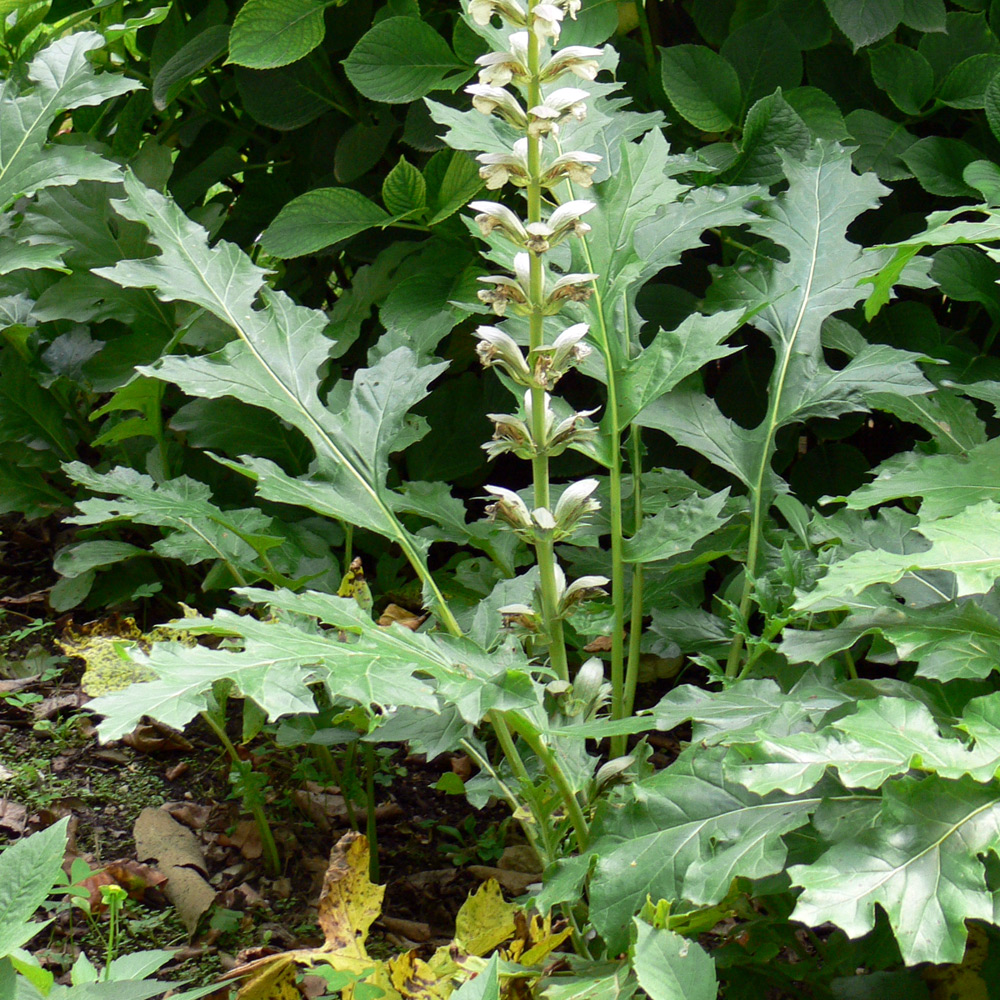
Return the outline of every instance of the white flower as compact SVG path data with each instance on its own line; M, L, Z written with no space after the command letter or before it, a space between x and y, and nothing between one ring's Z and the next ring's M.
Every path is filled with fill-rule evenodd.
M501 519L519 531L531 528L532 524L531 517L526 504L516 492L502 487L487 485L486 489L497 498L495 502L487 506L486 511L491 519Z
M528 76L528 40L529 36L527 32L515 32L509 36L510 51L488 53L476 59L476 64L483 67L479 73L480 82L496 86L505 86L513 80L524 81Z
M577 525L584 518L600 508L600 503L590 497L599 485L597 479L585 479L571 485L564 490L556 506L555 517L560 529L567 532Z
M582 236L590 231L590 225L580 221L580 217L594 209L596 204L586 200L572 200L562 204L552 213L547 221L553 233L552 240L556 241L566 235Z
M476 24L483 26L489 25L494 13L498 14L511 25L517 27L525 27L527 23L527 16L525 11L516 0L470 0L468 7L468 12Z
M508 304L513 303L517 306L525 306L528 300L526 289L515 279L501 275L479 277L479 281L494 287L482 290L478 294L479 300L492 308L495 314L501 316L505 315ZM520 313L526 312L522 309L515 310Z
M540 78L542 82L550 82L565 73L570 72L585 80L594 80L599 70L599 65L597 60L604 56L603 50L584 46L568 46L553 54L541 70Z
M590 226L580 220L580 216L597 206L592 202L580 200L568 202L556 209L547 221L529 223L525 225L526 235L525 246L534 253L543 253L570 235L582 236L590 231Z
M572 151L560 155L550 162L544 174L543 181L547 186L552 186L565 178L584 187L589 187L592 183L592 175L596 169L596 164L603 160L600 155L582 151Z
M532 120L528 130L530 134L542 135L551 132L558 135L559 123L569 118L582 122L586 116L586 101L590 95L586 91L576 88L559 88L546 97L542 104L529 108L528 117Z
M563 9L551 3L541 3L534 6L531 12L531 30L543 42L547 39L551 39L553 43L557 43L560 33L560 26L564 16Z
M513 339L503 331L493 326L480 326L475 333L478 338L477 353L484 367L499 365L516 381L523 385L533 385L530 370L519 347Z
M591 347L580 342L589 330L589 325L585 323L578 323L569 327L559 334L552 346L552 366L558 370L564 369L568 363L573 364L585 359L591 352Z
M528 239L528 231L518 216L507 207L499 203L483 201L470 202L469 207L476 211L475 222L484 236L489 236L494 230L499 229L507 239L519 246L523 247Z
M532 352L530 358L535 384L550 390L569 369L587 357L591 352L591 347L580 342L589 330L589 324L579 323L569 327L560 334L552 345L540 346Z
M489 115L496 112L515 128L524 129L528 121L524 110L516 99L505 88L480 84L474 84L465 88L465 92L472 96L472 103L474 108L484 114Z
M606 593L601 589L610 582L607 577L594 575L580 577L564 589L559 600L558 610L560 615L564 615L576 604L586 599Z
M525 186L528 182L527 147L527 138L515 140L512 153L485 153L477 155L476 159L483 165L478 172L489 190L498 189L510 180L516 186Z

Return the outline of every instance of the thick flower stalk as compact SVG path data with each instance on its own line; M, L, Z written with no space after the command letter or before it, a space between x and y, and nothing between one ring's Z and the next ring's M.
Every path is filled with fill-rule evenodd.
M532 463L533 497L531 508L513 491L490 486L495 501L488 508L492 516L508 525L535 548L539 572L538 609L523 604L506 609L508 619L548 646L551 665L563 681L569 677L562 622L578 602L594 594L607 580L598 576L567 583L555 557L554 545L570 536L597 504L590 498L598 483L592 479L568 487L553 505L549 473L550 460L569 447L585 447L597 431L589 419L594 411L575 412L552 398L559 379L589 354L587 323L566 324L555 319L568 303L587 300L596 274L556 274L545 258L556 245L589 232L584 216L596 206L581 198L560 203L551 190L567 181L588 188L600 157L587 151L562 151L555 142L565 124L585 120L590 93L573 83L595 79L601 50L578 46L557 47L563 21L576 16L581 0L469 0L469 16L481 26L498 19L510 29L506 50L479 57L479 82L466 88L476 111L497 117L521 134L508 151L479 154L480 174L490 191L510 185L524 193L524 216L497 201L474 201L475 221L485 237L501 236L515 247L513 274L484 277L480 298L498 316L516 315L527 319L529 332L527 353L502 327L485 325L478 328L478 352L484 366L496 366L525 391L522 407L515 414L490 414L495 427L494 439L485 446L490 457L510 451Z

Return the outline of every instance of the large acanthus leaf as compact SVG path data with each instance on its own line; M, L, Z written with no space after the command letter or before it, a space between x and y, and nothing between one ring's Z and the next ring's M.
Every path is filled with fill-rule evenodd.
M296 621L258 619L221 610L211 619L184 619L171 626L192 634L224 636L229 644L216 649L200 646L179 652L174 643L158 643L142 663L159 678L92 701L88 707L107 717L101 726L102 739L114 739L131 729L143 714L179 728L204 709L213 684L228 678L244 696L254 700L272 719L289 713L316 711L308 684L322 681L334 699L353 701L367 708L394 705L438 711L442 705L456 706L467 723L477 723L493 708L504 710L530 708L538 702L524 654L510 650L488 653L467 640L447 636L416 633L402 626L378 627L354 600L317 592L242 588L240 593L275 610L297 615ZM324 630L316 623L302 624L304 615L332 628Z
M929 571L945 571L955 575L955 596L987 593L1000 575L1000 505L994 502L985 502L968 508L953 516L919 523L919 531L931 545L923 551L901 553L875 549L857 552L834 564L811 591L799 594L796 606L803 611L846 607L850 596L858 595L867 587L877 583L895 584L909 575Z
M210 501L210 487L187 477L180 477L157 484L149 477L127 468L119 467L106 474L97 473L81 463L70 463L63 467L70 477L94 492L114 495L114 500L91 498L78 502L79 513L67 520L80 524L99 524L117 520L128 520L170 529L167 537L153 544L153 550L162 556L181 559L189 565L209 559L221 560L230 567L237 582L244 584L262 576L275 583L284 581L261 564L260 557L269 549L283 544L282 537L269 531L274 520L254 508L224 511Z
M870 320L889 300L894 285L907 282L907 267L920 251L928 247L988 243L1000 241L1000 213L986 205L963 205L953 209L934 212L928 215L926 229L902 242L884 246L891 253L875 273L862 279L863 283L872 284L872 289L865 304L865 317ZM979 215L986 217L981 220L972 221L971 217Z
M909 699L885 697L861 701L856 712L837 720L818 732L787 735L777 741L761 730L756 741L736 745L740 763L728 772L734 779L759 795L778 790L797 795L820 783L828 767L836 767L840 781L848 787L878 789L892 777L914 769L929 771L948 778L960 778L967 774L979 781L990 782L1000 765L996 742L996 696L987 705L977 704L972 726L986 731L987 739L970 747L954 737L943 736L927 706Z
M577 863L588 864L597 856L591 883L591 920L613 951L622 947L629 919L647 898L685 899L698 904L712 904L725 896L734 877L761 878L782 870L787 852L781 836L805 824L823 797L756 796L724 776L722 762L725 751L697 747L685 752L672 766L627 789L624 804L603 807L594 821L592 845Z
M1000 841L1000 801L995 784L981 785L969 778L953 780L932 776L925 778L903 778L884 787L884 807L877 823L857 836L837 843L813 864L790 867L793 884L805 887L791 918L812 926L831 922L851 937L860 937L874 927L876 903L887 913L905 963L961 963L965 951L967 919L995 920L994 900L980 856L995 849Z
M863 509L901 498L918 497L922 499L920 510L922 518L935 519L955 515L970 506L986 501L1000 502L1000 438L995 438L962 454L918 455L913 453L895 456L880 466L876 479L842 498L850 508Z
M945 682L961 678L985 678L1000 666L1000 618L984 604L990 598L971 597L923 607L903 606L888 589L875 587L852 602L849 616L833 628L822 630L786 629L782 634L781 651L791 662L819 662L851 647L866 634L878 634L893 645L899 661L916 662L918 674ZM884 653L879 658L882 663L887 659Z
M359 371L349 389L336 395L341 408L333 413L318 396L319 370L330 354L330 342L325 335L326 319L322 313L295 305L286 295L266 288L263 271L235 246L223 241L209 248L205 231L183 215L178 207L128 174L125 180L127 198L115 206L124 217L145 223L162 254L153 258L120 262L115 267L99 269L97 273L127 287L153 287L162 299L188 301L204 307L233 328L239 336L219 352L203 357L162 359L150 373L173 382L191 395L212 398L228 395L270 410L303 432L317 451L317 480L293 480L271 463L247 460L247 473L259 477L263 466L271 479L299 495L295 502L377 532L397 541L415 566L422 565L418 544L392 512L396 499L386 486L389 453L416 439L407 423L407 410L426 395L429 383L443 370L445 364L420 365L410 350L401 347L380 359L374 367Z
M639 532L625 543L624 557L627 562L647 563L670 559L691 551L698 542L727 523L733 513L723 511L728 499L729 490L724 490L707 498L697 496L666 507L644 522Z
M767 335L777 355L769 384L770 406L766 418L753 430L742 429L723 416L714 403L697 393L672 393L649 406L639 417L639 423L661 429L740 478L762 503L779 487L771 467L775 433L781 427L816 414L828 415L867 408L866 390L885 387L884 379L891 374L893 389L904 394L929 392L934 387L921 376L912 356L859 343L849 344L853 358L842 370L834 370L824 361L821 338L822 323L834 312L853 306L862 296L858 281L877 272L887 254L867 252L846 238L846 230L858 215L875 207L886 190L872 174L858 175L852 169L849 155L835 144L818 140L800 161L782 156L789 189L771 201L762 202L748 225L756 235L787 250L787 260L767 248L740 262L739 266L721 273L709 293L709 301L719 308L743 307L750 314L749 322Z
M86 148L48 141L48 130L55 116L62 111L76 107L97 105L108 99L137 89L141 84L117 74L97 75L87 57L87 53L102 46L105 40L94 32L82 32L59 39L38 54L27 68L31 89L20 90L12 74L0 86L0 210L6 210L16 199L45 187L72 184L80 180L114 180L121 176L117 164Z

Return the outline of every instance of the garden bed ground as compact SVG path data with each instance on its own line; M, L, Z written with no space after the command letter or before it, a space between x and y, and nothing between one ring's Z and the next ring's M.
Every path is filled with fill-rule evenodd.
M349 827L338 791L311 780L307 753L277 748L264 736L251 745L255 769L268 777L267 814L282 855L283 870L276 877L266 872L257 831L230 793L228 759L208 727L193 724L178 747L168 734L151 730L126 743L99 744L80 684L84 665L63 655L57 642L66 629L95 618L91 612L54 618L44 605L56 540L52 527L37 522L29 527L8 523L3 538L3 579L0 583L0 844L10 843L68 815L71 834L66 866L79 857L96 873L123 862L138 863L133 827L144 809L164 807L195 835L204 860L204 874L216 895L214 905L190 934L154 879L140 877L127 905L122 949L178 948L178 960L166 973L191 972L200 983L232 966L239 951L264 945L280 950L319 943L315 906L332 846ZM388 886L383 914L369 948L395 951L411 942L432 946L450 940L458 907L491 873L515 896L529 879L515 839L509 844L505 808L472 811L463 798L433 788L444 772L468 768L466 759L446 755L429 762L398 747L379 754L376 793L380 881ZM63 975L82 948L98 963L102 958L100 934L60 902L54 909L57 919L32 948L42 948L52 970Z

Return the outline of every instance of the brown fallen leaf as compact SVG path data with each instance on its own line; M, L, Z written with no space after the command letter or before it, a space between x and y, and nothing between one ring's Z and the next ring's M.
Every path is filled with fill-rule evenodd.
M139 815L133 829L139 861L153 862L167 879L164 889L166 895L177 911L179 917L191 936L195 933L201 918L215 901L216 893L205 877L206 871L204 858L198 840L190 830L178 822L164 809L146 807Z
M383 914L378 920L386 930L399 935L409 941L418 943L429 941L433 933L430 925L426 923L397 918Z
M32 707L33 716L37 720L50 720L60 713L63 709L78 709L91 700L82 691L78 690L73 692L51 696L44 699Z
M167 811L174 819L195 831L200 831L207 825L211 812L211 807L191 802L171 802L164 804L161 808Z
M388 627L395 623L415 631L427 619L427 615L418 615L409 610L391 602L386 607L379 618L377 624L383 627Z
M123 736L123 742L137 751L142 753L181 752L191 750L193 745L180 733L164 725L153 722L140 724L130 733Z
M175 765L166 769L164 773L164 777L167 782L171 782L175 781L184 775L190 770L190 766L185 760Z
M27 821L27 811L24 806L9 799L1 798L0 803L0 828L9 833L19 835L25 832Z
M451 757L450 761L451 771L459 777L463 781L468 780L472 774L472 761L466 754L459 754Z
M245 858L252 860L261 858L263 851L263 845L259 829L253 819L239 821L231 834L220 834L217 841L224 846L232 846L237 848Z
M496 867L480 865L472 865L465 868L469 873L484 881L494 879L510 894L516 896L523 894L530 885L541 881L541 873L528 873L508 870Z

